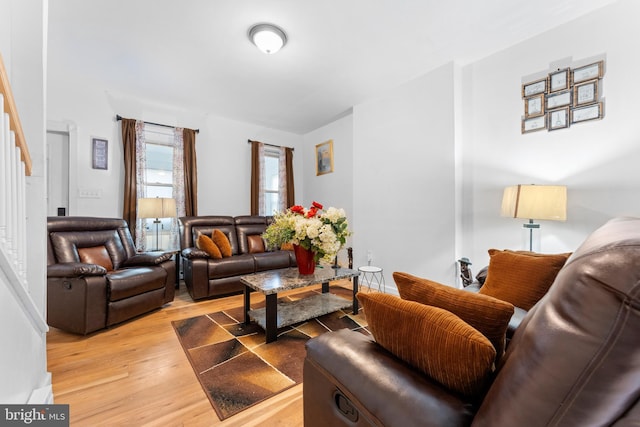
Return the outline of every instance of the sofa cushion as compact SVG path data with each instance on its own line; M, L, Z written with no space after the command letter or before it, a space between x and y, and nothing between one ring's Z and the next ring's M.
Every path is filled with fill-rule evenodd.
M261 253L265 252L265 247L264 242L261 236L259 235L249 235L248 237L247 235L248 251L250 253Z
M359 292L356 297L362 303L369 329L377 343L396 356L441 384L465 396L477 396L484 392L489 383L496 356L496 349L486 337L457 316L447 310L401 299L391 295L379 293L364 294Z
M432 281L401 272L394 272L393 277L402 299L414 301L427 305L438 307L451 312L487 337L495 348L499 359L504 352L506 331L511 318L514 313L514 307L511 303L489 296L461 290Z
M92 264L98 265L104 267L108 271L112 271L114 267L106 247L103 245L101 246L90 247L82 248L78 248L78 253L81 263Z
M208 260L207 264L208 270L208 279L217 279L230 278L230 277L254 273L256 271L255 262L255 256L251 254L242 254L229 257L223 257L222 259Z
M222 254L219 248L210 237L203 234L199 234L195 244L197 248L205 251L211 258L216 259L222 259Z
M214 229L212 233L212 240L217 246L220 250L222 257L228 257L232 256L232 248L229 240L227 236L223 232L218 229Z
M129 268L115 271L107 274L109 301L116 301L131 297L135 297L150 291L164 288L167 275L166 271L159 267L144 267Z
M517 252L506 250L489 249L490 261L486 281L478 293L488 295L511 303L517 307L528 310L536 304L539 299L543 297L554 281L556 276L571 253L551 254L539 254L531 252Z

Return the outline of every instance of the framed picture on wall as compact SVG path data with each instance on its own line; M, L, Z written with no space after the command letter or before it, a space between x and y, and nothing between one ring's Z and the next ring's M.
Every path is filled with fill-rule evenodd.
M92 165L93 169L97 169L108 170L108 139L92 137Z
M540 95L535 95L525 99L525 117L527 118L539 116L544 114L544 94L538 94Z
M546 100L546 106L547 110L549 110L561 107L568 106L571 104L571 90L565 91L547 95Z
M549 80L550 92L555 92L568 89L570 85L570 77L569 68L565 68L565 69L554 72L549 74Z
M574 93L573 94L574 106L579 106L593 103L597 101L599 97L598 92L598 85L599 79L589 81L574 85L573 89Z
M574 84L589 80L603 77L603 69L604 61L598 61L598 62L573 69L573 82Z
M574 108L571 112L570 120L572 124L585 121L601 119L603 116L603 104L604 103L600 102L595 104L583 107L578 108Z
M316 174L317 176L333 172L334 168L333 144L333 140L329 140L327 141L316 145Z
M525 98L535 95L540 94L544 94L547 90L547 77L539 80L523 84L522 87L522 97Z
M547 115L543 115L538 117L527 119L523 119L522 122L521 133L527 133L546 129L547 125Z
M569 107L559 109L548 112L548 125L549 131L565 128L569 127Z

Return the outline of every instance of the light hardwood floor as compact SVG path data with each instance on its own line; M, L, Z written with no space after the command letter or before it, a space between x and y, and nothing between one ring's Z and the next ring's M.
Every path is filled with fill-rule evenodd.
M195 375L174 332L171 321L214 312L242 305L242 295L197 302L192 301L182 282L173 302L161 309L114 327L85 336L79 336L51 328L47 338L48 369L52 374L53 388L55 403L70 404L70 426L303 426L303 420L301 384L223 421L218 418ZM261 294L254 293L251 298L264 298ZM341 285L349 287L351 283L347 282Z

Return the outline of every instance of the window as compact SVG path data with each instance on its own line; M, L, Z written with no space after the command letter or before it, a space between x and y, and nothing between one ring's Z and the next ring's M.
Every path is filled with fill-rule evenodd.
M266 149L264 155L264 175L263 179L264 185L264 205L262 208L265 215L271 215L280 210L279 197L280 199L279 188L279 166L280 160L278 151L270 150Z
M144 133L145 137L145 151L146 167L143 173L143 193L145 198L176 198L174 191L174 129L146 125ZM143 225L146 232L144 238L146 249L156 249L156 230L157 232L157 248L164 250L176 250L174 237L171 232L176 229L175 218L160 218L156 228L155 218L143 219Z

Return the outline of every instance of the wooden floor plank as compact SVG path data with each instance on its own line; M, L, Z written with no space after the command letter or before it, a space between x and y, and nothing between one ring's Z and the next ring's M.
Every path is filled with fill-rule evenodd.
M52 374L55 403L70 404L70 420L72 426L249 426L302 426L302 384L293 387L224 421L220 421L200 385L173 330L172 321L229 309L242 305L242 295L195 302L190 298L182 282L174 301L161 309L108 329L85 336L79 336L51 328L47 338L48 369ZM263 296L253 292L251 302L259 302ZM349 287L349 282L339 284ZM288 292L292 295L301 291Z

